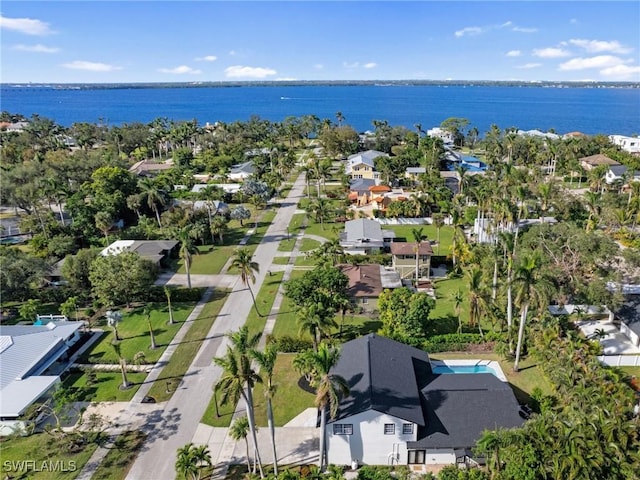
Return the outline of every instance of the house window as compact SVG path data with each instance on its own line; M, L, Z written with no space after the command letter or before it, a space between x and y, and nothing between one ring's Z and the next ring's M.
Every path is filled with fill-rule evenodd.
M406 435L411 434L413 434L413 424L411 423L405 423L403 424L402 433Z
M368 298L364 297L362 299L362 304L368 304Z
M395 424L384 424L384 434L387 435L391 435L395 434Z
M425 457L426 451L424 450L411 450L409 451L408 452L408 463L411 464L424 464L425 462Z
M353 424L334 424L333 427L333 433L336 435L352 435L353 433Z

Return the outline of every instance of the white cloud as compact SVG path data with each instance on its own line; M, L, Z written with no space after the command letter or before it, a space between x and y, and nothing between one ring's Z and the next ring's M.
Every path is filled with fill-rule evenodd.
M559 65L559 70L564 71L580 70L594 68L604 69L607 68L614 67L628 63L618 57L609 55L598 56L585 58L581 57L574 58L566 62Z
M9 18L5 17L0 14L0 28L10 30L29 35L38 35L36 36L46 35L54 33L50 28L49 24L40 20L28 18Z
M234 50L232 50L228 52L228 55L233 56L237 55L236 54L236 51Z
M579 23L578 19L575 18L571 18L569 22L571 24L577 24Z
M455 36L459 38L464 36L467 35L472 35L470 36L478 35L486 31L486 27L465 27L464 29L458 30L454 33Z
M607 77L613 77L610 79L624 80L629 78L635 75L637 79L640 75L640 66L634 66L619 64L614 66L605 68L600 71L600 74Z
M202 70L194 69L186 65L182 65L174 68L161 68L157 70L162 73L175 74L202 74Z
M98 62L80 61L73 61L73 62L62 64L63 67L71 69L79 70L83 70L97 72L109 72L119 70L123 68L118 66Z
M537 57L544 58L558 58L570 56L571 54L570 52L564 49L560 48L550 47L551 48L533 49L533 55Z
M506 53L507 58L508 57L518 57L522 55L522 52L519 50L512 50Z
M359 67L360 66L359 62L347 63L349 62L343 62L343 67L349 69L354 69Z
M257 67L253 67L238 65L234 65L236 66L231 66L225 69L225 75L229 78L255 78L259 79L278 74L276 70L269 68Z
M516 68L523 69L529 69L541 67L543 65L540 63L528 63L521 65L516 67Z
M633 49L622 45L617 41L604 41L596 40L576 39L572 39L568 42L584 49L589 53L595 53L608 52L622 54L631 52Z
M211 55L207 55L209 56L199 57L195 58L196 61L199 61L212 62L217 60L217 56Z
M376 67L377 65L378 64L374 62L370 62L363 65L363 68L367 69L371 69Z
M316 64L312 67L317 70L322 70L324 67L324 65L322 64Z
M41 53L56 53L60 51L60 49L56 47L48 47L44 45L40 44L32 45L27 45L19 44L12 47L13 50L28 52Z
M538 29L533 27L519 27L517 26L512 28L512 31L516 32L525 33L534 33L538 31Z

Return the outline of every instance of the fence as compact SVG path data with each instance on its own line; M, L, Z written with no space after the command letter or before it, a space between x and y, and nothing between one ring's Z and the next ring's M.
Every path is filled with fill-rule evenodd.
M609 366L619 367L620 366L640 366L640 355L601 355L603 356L598 356L598 360L603 363Z

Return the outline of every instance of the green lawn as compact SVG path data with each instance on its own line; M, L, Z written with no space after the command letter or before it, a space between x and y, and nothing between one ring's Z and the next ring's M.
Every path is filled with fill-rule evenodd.
M290 256L282 257L278 256L280 257L274 257L272 264L277 265L287 265L289 262Z
M381 227L385 230L393 230L396 234L396 240L403 241L414 242L412 230L422 228L422 234L431 241L435 242L437 238L437 228L433 225L385 225ZM450 226L442 226L440 230L440 247L436 246L432 247L435 255L449 255L451 252L451 247L453 235L453 228Z
M277 388L273 403L275 426L282 426L299 414L305 409L313 406L314 395L301 389L298 385L300 376L293 368L292 364L295 354L286 354L280 353L277 358L273 380ZM215 400L213 396L201 421L205 424L216 427L224 427L229 426L235 405L218 405L219 417L216 413ZM267 423L266 416L266 402L264 398L264 391L262 385L257 385L253 393L256 423L257 427L266 427Z
M313 239L307 238L303 238L301 243L300 250L302 252L308 252L318 248L321 246L321 242L318 241Z
M157 346L156 350L151 350L148 325L142 307L138 307L129 311L123 311L123 317L118 326L122 356L129 362L139 352L145 352L145 363L155 363L160 357L166 347L173 338L194 307L195 302L172 304L175 321L173 325L168 325L168 309L165 303L151 304L151 321L154 331ZM105 331L100 340L84 353L78 363L118 363L118 358L112 345L114 334L112 328L106 325L104 318L100 325Z
M298 267L311 266L315 266L317 260L311 256L307 255L303 253L295 257L296 258L294 264L294 266Z
M70 453L65 445L46 433L39 433L27 437L5 438L0 442L3 478L17 480L70 480L75 478L89 459L97 447L96 443L87 444L79 453ZM43 461L50 465L59 467L53 471L46 471L42 466ZM13 462L28 461L35 462L35 469L33 463L29 465L14 463Z
M469 308L468 297L469 288L467 279L463 277L458 278L450 278L435 280L436 304L430 315L430 319L443 319L452 317L456 317L454 296L459 289L463 293L463 301L461 307L461 316L464 322L468 317Z
M280 241L278 247L278 251L285 252L290 252L292 251L294 246L297 239L295 236L290 236L290 238L286 238Z
M273 335L275 336L288 335L297 336L299 329L296 322L296 317L297 317L294 304L290 301L288 297L284 296L277 318L274 328ZM291 278L300 278L305 272L295 270L291 272Z
M127 474L144 442L146 435L140 431L127 431L118 436L113 445L92 476L92 480L124 480Z
M312 219L310 218L306 227L304 230L305 234L311 234L316 235L332 240L338 238L339 232L344 231L344 224L342 223L324 222L324 224L317 223Z
M119 388L122 383L122 376L119 370L111 372L96 372L95 380L91 385L87 385L88 378L86 372L74 371L67 376L64 381L64 385L73 389L82 389L81 401L100 402L112 401L123 402L130 401L146 378L147 373L127 372L127 379L132 386L124 391Z
M276 272L269 276L266 277L260 290L256 296L256 303L261 314L266 315L270 313L272 307L283 276L285 272ZM259 317L253 307L248 316L245 324L249 329L250 333L263 332L267 317Z
M216 289L196 320L194 321L181 342L177 347L170 359L163 369L158 378L151 387L149 394L159 402L168 400L176 389L171 387L167 393L167 382L177 385L183 377L208 334L214 322L228 295L228 291Z
M215 245L210 245L198 246L199 253L192 256L192 262L190 270L190 274L219 274L229 258L232 256L233 252L237 245L227 245L221 246L217 244ZM178 268L177 273L186 274L186 271L183 260L177 262Z

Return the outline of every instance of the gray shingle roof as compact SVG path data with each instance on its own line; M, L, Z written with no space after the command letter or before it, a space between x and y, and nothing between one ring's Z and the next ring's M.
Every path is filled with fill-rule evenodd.
M423 351L374 334L369 335L345 343L342 347L340 359L332 372L345 378L350 388L350 395L341 402L336 418L332 422L370 409L387 414L421 425L425 423L420 401L418 386L414 373L416 363L422 368L430 368L428 355Z
M490 373L476 373L474 374L448 374L432 375L421 390L426 419L426 426L418 429L418 438L416 442L408 442L407 447L411 449L430 448L472 448L485 429L495 429L499 427L509 428L522 426L523 421L518 412L518 404L508 383L501 381Z
M366 219L358 219L345 222L346 241L355 241L365 239L376 241L383 241L382 231L379 223L374 220Z
M621 307L615 313L616 316L629 327L628 328L640 336L640 294L624 295L624 301Z

